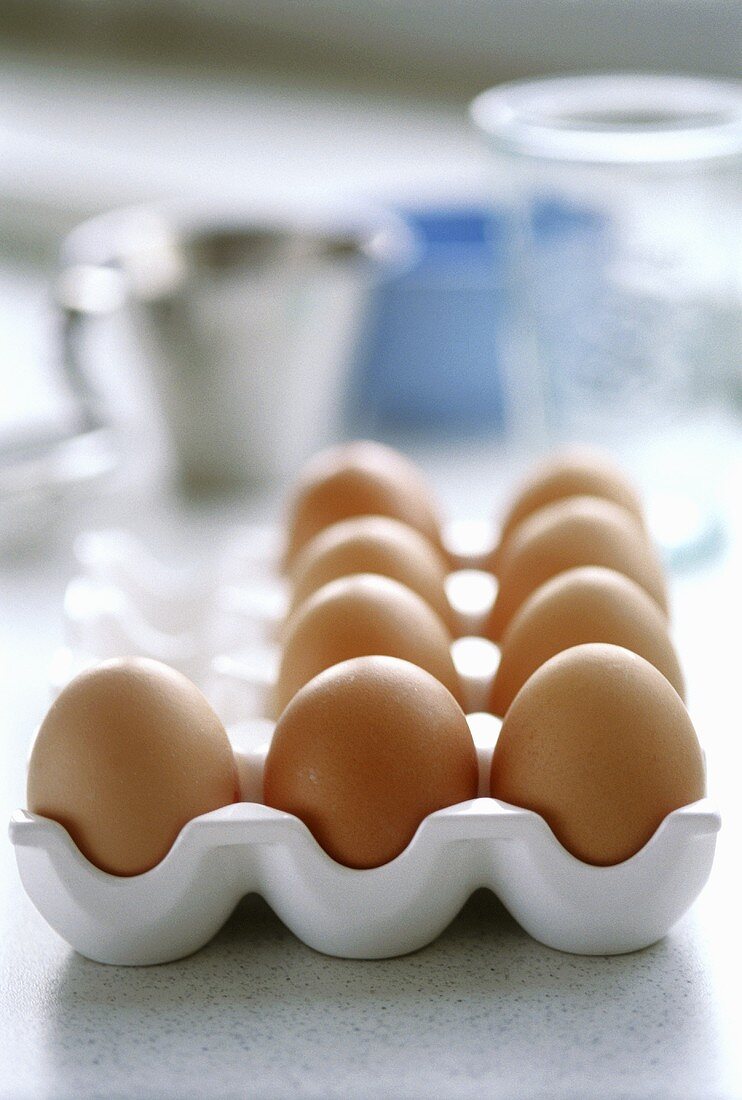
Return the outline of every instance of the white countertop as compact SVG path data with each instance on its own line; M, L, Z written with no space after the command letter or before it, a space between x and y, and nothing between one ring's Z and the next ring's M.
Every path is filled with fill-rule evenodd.
M692 712L708 755L710 792L721 806L724 822L711 881L695 906L664 941L640 953L608 959L563 955L529 940L491 894L478 892L439 940L413 956L378 962L345 961L320 956L296 941L259 898L247 898L212 943L191 958L165 966L142 969L107 968L78 957L43 923L20 887L10 844L0 844L0 1094L3 1098L120 1096L151 1097L269 1096L742 1097L742 1056L738 1028L742 964L736 894L742 814L739 792L742 752L737 714L740 656L738 617L742 609L742 538L733 529L726 553L707 565L673 578L675 636L688 678ZM47 660L60 635L60 600L70 565L67 553L55 550L3 566L0 575L3 698L0 778L3 814L24 803L24 754L32 731L45 710ZM427 464L449 502L459 499L463 487L478 505L487 499L493 472L480 456L453 464L440 457ZM166 534L202 540L209 522L169 504L156 524ZM739 463L728 471L730 494L739 484Z

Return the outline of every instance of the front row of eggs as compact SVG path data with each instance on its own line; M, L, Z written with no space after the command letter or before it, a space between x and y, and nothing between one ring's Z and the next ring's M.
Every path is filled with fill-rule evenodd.
M540 813L567 851L587 863L606 865L625 861L642 848L668 813L705 796L702 752L679 694L651 663L619 646L591 644L573 647L549 659L526 682L507 711L491 762L491 797ZM427 814L477 797L478 760L467 719L453 694L435 677L413 663L392 657L365 656L335 664L301 686L277 722L265 766L264 802L301 819L332 859L359 870L383 865L403 853ZM35 741L27 777L29 810L62 823L87 860L109 874L126 876L144 873L162 861L188 820L240 800L235 762L224 727L201 694L184 676L154 661L130 658L107 662L81 674L64 689L48 712Z

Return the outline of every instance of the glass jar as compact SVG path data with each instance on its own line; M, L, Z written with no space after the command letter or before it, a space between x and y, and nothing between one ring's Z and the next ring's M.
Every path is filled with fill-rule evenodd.
M720 418L730 403L739 362L742 241L740 237L740 167L742 163L742 86L699 78L637 75L589 75L505 84L481 94L472 105L472 115L494 150L499 193L506 196L509 285L507 394L511 437L523 451L536 452L569 440L607 445L636 476L645 491L653 530L670 555L690 552L712 540L720 525L713 498Z

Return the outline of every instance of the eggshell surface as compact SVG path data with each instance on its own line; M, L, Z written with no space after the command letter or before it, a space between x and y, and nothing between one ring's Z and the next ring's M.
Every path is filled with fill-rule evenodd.
M544 818L562 845L579 860L596 865L613 865L630 858L644 846L670 812L705 797L704 763L695 731L682 700L660 672L641 657L615 645L592 644L571 648L550 659L526 682L506 714L492 760L491 795L497 799L535 811Z
M237 800L236 765L225 730L204 697L186 677L164 665L148 659L126 658L106 662L72 679L53 704L38 731L29 766L27 795L29 810L63 824L86 859L102 870L118 876L138 875L152 868L165 857L183 826L192 819Z
M276 726L264 773L265 804L300 817L330 857L351 868L366 869L386 864L405 850L423 819L431 812L477 797L478 771L474 744L465 716L453 696L433 677L415 665L394 658L373 656L341 662L314 678L295 696Z
M375 574L360 574L338 579L322 587L304 602L286 624L284 643L275 692L275 711L278 716L300 688L320 672L332 665L356 657L377 655L396 657L419 666L438 679L457 699L461 699L461 688L451 655L451 636L442 620L422 598L397 581Z
M502 716L530 675L547 660L561 651L580 644L600 642L621 646L645 658L667 678L682 698L685 690L682 672L668 632L667 621L654 600L637 584L614 570L597 567L582 567L561 573L536 589L515 614L502 637L500 662L493 683L490 702L493 713Z
M608 500L625 508L643 525L644 519L642 504L637 492L629 480L603 451L581 446L567 448L549 457L539 465L522 485L502 523L500 541L492 563L496 573L504 547L512 533L523 520L544 506L573 496L592 496Z
M536 588L561 572L581 566L602 566L622 573L645 589L666 615L668 608L664 574L656 551L633 517L623 507L595 497L573 497L544 507L521 523L505 547L500 565L498 594L484 632L492 641L499 642L505 629L515 613Z
M315 534L339 520L362 515L380 515L398 519L416 529L437 546L441 548L441 530L437 504L417 467L408 459L392 448L370 441L359 441L331 448L317 455L305 466L289 505L287 519L287 538L283 563L285 569L291 569L298 553Z
M445 592L446 563L440 551L418 531L397 520L379 516L365 516L338 522L326 528L311 540L297 558L292 575L292 610L324 584L344 576L362 573L380 574L399 581L423 598L448 625L452 625L451 608Z

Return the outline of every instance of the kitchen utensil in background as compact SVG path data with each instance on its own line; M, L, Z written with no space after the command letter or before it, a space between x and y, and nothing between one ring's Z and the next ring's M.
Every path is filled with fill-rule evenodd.
M0 557L20 559L30 546L52 536L59 522L75 508L86 509L92 499L103 496L119 483L121 468L117 437L81 398L78 389L67 382L60 364L61 342L58 337L58 318L50 307L47 288L41 276L19 267L4 269L0 278L0 330L2 338L4 378L0 381Z
M740 221L740 168L742 164L742 85L675 76L589 75L505 84L482 94L472 103L472 117L492 146L499 198L507 188L508 214L504 244L509 272L504 384L511 437L524 451L539 451L565 439L596 442L615 449L643 486L654 532L670 554L687 554L712 541L720 520L713 500L714 460L719 438L718 423L739 358L742 295Z
M269 481L294 471L310 452L342 435L348 381L371 287L380 274L405 263L414 249L411 234L400 218L368 208L331 212L200 212L176 205L160 208L138 208L102 215L81 225L64 241L59 285L62 308L76 319L65 327L67 370L85 396L94 417L120 418L123 407L138 406L138 447L158 436L157 421L163 426L180 478L191 488L226 489ZM114 369L99 345L102 314L119 323L124 312L128 335L109 336L126 362ZM108 290L109 309L100 305Z

